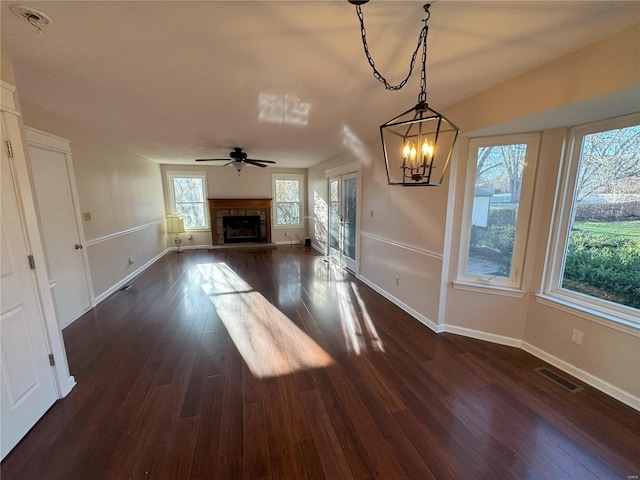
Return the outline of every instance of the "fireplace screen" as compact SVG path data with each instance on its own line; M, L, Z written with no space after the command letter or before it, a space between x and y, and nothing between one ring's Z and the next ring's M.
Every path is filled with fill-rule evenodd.
M224 244L225 243L260 242L260 218L259 214L254 216L227 216L223 217Z

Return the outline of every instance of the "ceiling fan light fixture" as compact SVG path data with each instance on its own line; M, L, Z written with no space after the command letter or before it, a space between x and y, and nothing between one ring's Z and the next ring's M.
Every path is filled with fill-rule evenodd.
M245 165L245 163L241 161L236 161L238 160L231 162L231 165L235 168L238 173L239 176L240 174Z
M347 0L356 6L356 12L359 19L364 50L375 78L385 85L385 89L394 91L402 88L411 76L420 47L422 47L420 91L417 104L413 107L381 125L380 130L387 177L389 185L411 186L441 186L460 130L457 126L441 114L430 108L427 102L426 82L427 35L430 3L423 6L426 16L423 20L424 24L419 36L416 48L412 56L408 74L398 85L391 85L377 70L366 41L366 33L361 6L364 2L357 0Z

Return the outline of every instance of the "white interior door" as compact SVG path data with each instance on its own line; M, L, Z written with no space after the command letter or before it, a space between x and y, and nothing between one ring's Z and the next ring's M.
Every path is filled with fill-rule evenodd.
M14 176L5 147L5 135L3 130L2 137L1 172L0 261L0 349L1 353L0 398L0 420L1 424L0 445L1 459L7 454L57 399L57 392L53 370L49 364L47 339L34 278L29 266L27 242L14 180Z
M68 141L31 129L27 129L27 142L40 221L48 263L48 272L54 298L58 320L62 329L90 309L90 287L89 278L86 272L81 230L77 217L77 206L74 200L72 181L71 162L68 153L54 148L58 145ZM44 145L47 141L52 145Z
M358 200L358 175L356 172L329 178L329 246L331 258L355 273L358 273L358 213L359 209Z

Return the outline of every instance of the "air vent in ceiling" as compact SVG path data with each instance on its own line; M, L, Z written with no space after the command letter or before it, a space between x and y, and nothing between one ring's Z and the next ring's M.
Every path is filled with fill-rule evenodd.
M41 27L54 24L51 18L42 12L31 7L26 6L22 5L15 5L11 7L11 11L15 14L27 20L30 24L38 29L41 34Z

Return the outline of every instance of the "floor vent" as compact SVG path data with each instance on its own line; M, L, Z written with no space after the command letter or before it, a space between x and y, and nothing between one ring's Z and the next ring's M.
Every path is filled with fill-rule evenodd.
M564 388L568 390L573 393L576 393L583 390L583 388L575 384L569 380L559 375L545 367L540 367L535 369L535 371L548 378Z
M130 285L125 285L118 289L120 290L117 291L126 291L130 289L131 287L132 289L132 285L128 284Z

